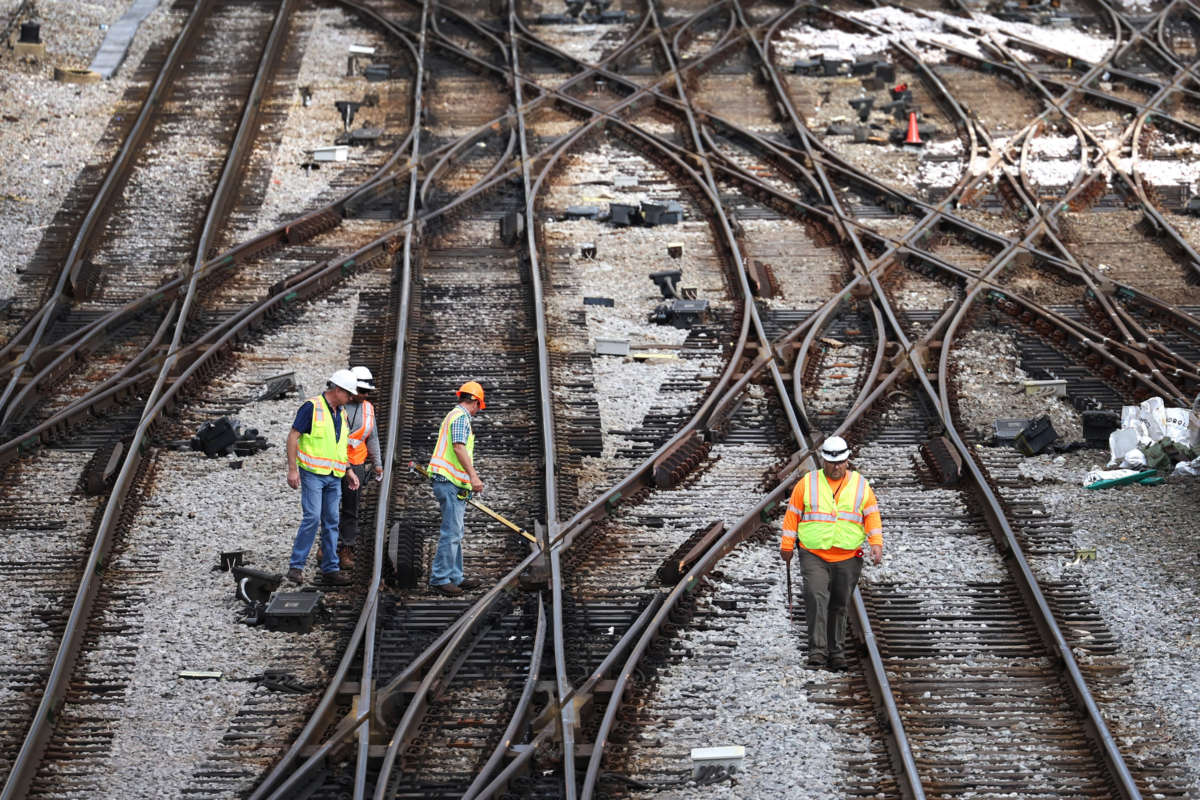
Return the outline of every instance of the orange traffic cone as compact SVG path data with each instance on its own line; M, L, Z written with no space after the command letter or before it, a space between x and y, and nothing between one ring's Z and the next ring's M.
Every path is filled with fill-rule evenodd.
M908 126L905 141L905 145L920 146L924 146L920 137L917 120L917 116L915 111L909 111Z

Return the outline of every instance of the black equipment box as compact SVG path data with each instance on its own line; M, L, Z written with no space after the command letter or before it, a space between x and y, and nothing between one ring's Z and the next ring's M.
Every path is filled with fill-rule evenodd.
M1084 439L1089 447L1104 448L1109 445L1109 435L1120 427L1120 417L1116 412L1101 410L1085 410L1081 414Z
M192 450L201 450L209 457L215 457L224 453L234 445L238 438L237 432L232 422L227 417L223 417L218 420L204 423L198 430L196 435L191 441Z
M245 566L235 564L230 566L230 571L235 581L237 598L249 604L267 602L283 581L284 576Z
M1031 420L1028 424L1016 438L1014 442L1015 448L1026 456L1036 455L1046 450L1059 437L1048 416L1044 415Z
M277 592L272 595L264 615L266 625L269 630L284 632L305 633L311 631L316 609L320 601L320 592Z

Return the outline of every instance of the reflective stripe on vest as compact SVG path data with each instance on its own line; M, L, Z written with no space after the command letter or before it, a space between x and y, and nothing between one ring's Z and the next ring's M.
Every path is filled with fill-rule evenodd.
M346 455L347 449L345 443L349 425L344 410L339 407L338 412L341 416L341 438L335 431L332 414L327 413L327 406L322 394L307 401L313 403L313 417L309 433L300 435L298 443L297 462L299 467L320 475L332 474L336 477L342 477L348 467Z
M459 460L451 442L451 426L460 416L467 415L470 431L466 445L468 456L473 459L475 438L468 414L461 406L455 406L442 421L436 446L429 463L429 471L444 477L461 488L471 488L470 477Z
M372 402L364 400L361 405L363 418L361 426L356 430L350 433L348 441L348 460L351 465L361 465L365 463L368 453L367 447L365 443L371 434L375 426L375 415Z
M797 530L798 541L808 550L826 550L834 547L853 551L861 546L866 537L863 522L865 516L864 501L867 483L857 471L848 473L848 485L844 486L836 501L832 489L822 471L816 470L805 477L809 480L808 493Z

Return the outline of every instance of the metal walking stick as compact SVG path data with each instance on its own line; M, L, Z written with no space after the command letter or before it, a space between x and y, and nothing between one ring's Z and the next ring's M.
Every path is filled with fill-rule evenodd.
M792 585L790 565L790 560L785 561L786 573L787 595L788 612L789 620L792 616Z

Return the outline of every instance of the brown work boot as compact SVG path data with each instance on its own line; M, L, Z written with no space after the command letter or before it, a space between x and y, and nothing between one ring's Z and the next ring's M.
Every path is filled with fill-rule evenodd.
M337 548L337 553L340 566L344 569L350 570L355 567L354 549L353 546L339 544Z
M299 585L304 583L303 569L289 568L287 575L287 580L292 583Z
M465 578L456 586L463 591L469 591L477 589L483 584L479 579L473 578Z
M435 590L448 597L456 597L463 594L463 590L457 585L450 583L439 585L431 587Z
M341 570L321 574L322 581L327 585L334 586L346 586L352 584L352 579Z

